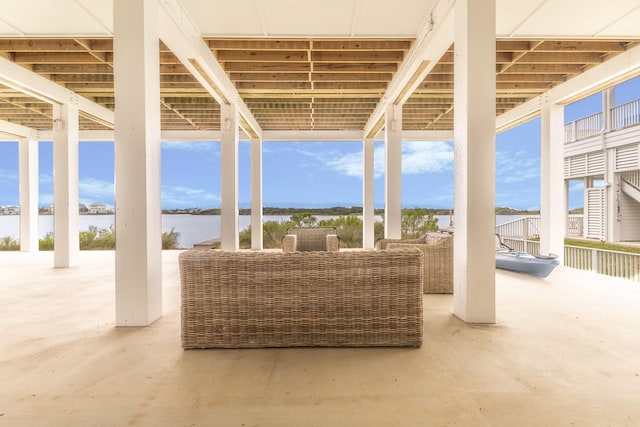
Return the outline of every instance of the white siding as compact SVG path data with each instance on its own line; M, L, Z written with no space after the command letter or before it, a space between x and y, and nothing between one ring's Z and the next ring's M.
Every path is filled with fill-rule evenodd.
M606 214L605 210L606 206L605 195L605 189L601 188L587 188L586 190L587 203L585 217L587 222L585 228L586 237L591 238L604 239L604 235L606 227Z
M586 154L587 174L588 176L596 175L600 175L604 174L605 165L605 161L604 154L602 151Z
M636 169L640 168L639 161L638 148L638 144L632 144L616 148L616 171L622 171Z
M619 201L620 211L620 241L640 241L640 204L632 198L623 192L621 192Z

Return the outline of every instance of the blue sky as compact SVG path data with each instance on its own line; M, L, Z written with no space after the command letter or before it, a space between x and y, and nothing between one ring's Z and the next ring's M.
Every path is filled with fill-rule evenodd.
M362 202L362 142L264 142L263 147L263 201L265 206L298 207L361 206ZM216 142L162 142L162 208L218 207L220 202L220 144ZM522 209L539 209L540 119L535 119L496 136L496 205ZM402 205L407 207L453 208L453 142L403 142ZM80 202L86 204L99 202L114 205L114 163L113 142L80 142L79 183ZM0 205L18 205L18 142L0 142ZM52 142L40 142L39 147L40 188L39 205L46 206L53 202ZM241 142L239 147L240 175L240 207L248 207L250 199L250 147L248 142ZM601 111L601 95L597 94L565 107L565 123ZM382 207L384 203L384 148L382 142L375 142L375 206ZM616 105L640 98L640 77L616 86ZM570 208L582 206L582 183L577 181L571 183Z

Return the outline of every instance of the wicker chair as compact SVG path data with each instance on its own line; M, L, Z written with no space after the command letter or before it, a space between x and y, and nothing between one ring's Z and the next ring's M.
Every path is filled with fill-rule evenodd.
M453 236L449 234L431 232L418 239L409 239L405 240L393 239L385 239L384 246L387 249L392 249L412 247L418 248L424 253L423 274L423 287L424 293L453 293Z
M289 228L286 235L282 238L282 244L283 252L294 252L298 251L302 252L313 251L339 251L339 241L336 228L332 227L320 228Z

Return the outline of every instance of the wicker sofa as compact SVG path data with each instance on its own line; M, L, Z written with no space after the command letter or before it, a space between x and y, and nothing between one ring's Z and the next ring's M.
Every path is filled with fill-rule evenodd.
M419 347L422 342L422 252L414 248L379 251L299 252L229 252L214 250L189 250L181 253L179 258L182 298L181 328L182 344L185 349L204 348L288 347L301 346L404 346Z
M451 234L435 232L429 232L419 238L415 239L381 239L376 242L376 249L392 249L412 247L418 248L423 252L424 256L423 288L425 293L453 293L453 237Z

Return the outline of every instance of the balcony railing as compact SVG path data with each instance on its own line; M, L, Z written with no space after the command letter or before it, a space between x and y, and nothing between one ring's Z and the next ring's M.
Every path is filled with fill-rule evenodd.
M599 134L603 129L603 113L600 112L565 124L565 143L567 144L591 137ZM608 130L615 130L627 128L633 126L640 125L640 98L621 105L614 107L609 110L610 118L610 122Z
M496 233L500 235L503 238L513 238L527 240L534 237L539 237L540 233L540 216L528 216L512 221L496 226ZM573 214L569 216L568 214L566 236L583 236L583 215L577 214Z
M603 128L603 113L597 113L592 115L585 117L570 123L565 124L565 143L573 142L588 138L599 134Z
M617 106L611 109L611 125L612 129L621 129L640 124L640 100L636 100Z

